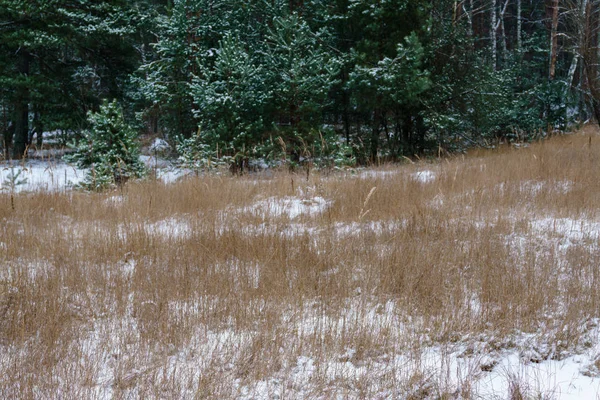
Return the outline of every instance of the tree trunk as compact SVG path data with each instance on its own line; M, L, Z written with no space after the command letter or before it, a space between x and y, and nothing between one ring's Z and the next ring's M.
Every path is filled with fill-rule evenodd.
M410 112L405 113L403 128L404 154L415 155L416 145L413 141L413 120L412 116Z
M565 94L573 85L576 70L578 65L579 59L579 54L575 53L572 60L571 65L569 69L567 80L568 85L566 86L565 90Z
M589 5L590 23L590 60L589 64L591 68L590 70L591 74L587 77L591 81L590 85L592 89L593 103L593 108L597 123L600 125L600 68L599 70L600 57L600 1L590 1Z
M2 114L3 119L2 122L2 135L3 155L6 159L8 155L7 152L9 147L12 140L12 136L9 131L9 125L8 120L9 122L8 114L9 114L8 110L8 106L5 104L1 104Z
M33 124L33 128L29 138L29 144L33 143L33 136L35 132L36 138L36 148L41 149L43 142L43 135L44 129L42 117L42 113L39 106L35 107L35 112Z
M9 150L11 149L14 135L14 127L15 129L14 123L11 124L6 126L4 133L3 142L4 145L3 154L5 158L9 158L10 155Z
M517 0L517 30L516 34L517 46L516 44L518 54L520 55L522 51L522 38L521 40L522 32L522 0Z
M494 43L496 43L498 29L501 28L502 36L502 48L503 52L502 55L505 60L508 52L507 47L506 34L504 21L507 8L510 0L506 0L500 11L500 15L498 17L495 2L494 0L494 8L492 17L493 17L494 22L492 26L494 30L494 36L495 40ZM495 45L494 49L495 53L497 51ZM496 57L496 64L497 62L497 55Z
M496 0L491 0L492 5L491 10L490 38L490 42L492 58L492 65L494 70L498 69L497 68L497 37L496 33L497 17L497 4Z
M379 131L381 123L380 112L377 106L374 113L372 130L370 144L371 162L375 164L377 163L378 156L379 140Z
M27 147L29 126L28 122L29 108L29 90L24 84L18 91L15 103L15 129L12 159L19 159L24 158ZM21 50L19 58L18 72L25 78L29 75L30 63L30 57L26 50Z
M469 0L469 9L464 11L466 13L468 20L468 35L472 38L474 34L473 21L473 0Z
M341 76L342 78L342 108L343 106L342 116L344 128L344 132L346 141L346 145L350 145L350 115L349 111L350 107L350 98L348 92L345 88L347 80L347 72L344 70Z
M504 19L505 21L504 15L506 14L502 13L500 17L501 30L502 34L502 56L503 60L507 60L508 51L506 35L505 24ZM508 3L509 2L505 3L508 4Z
M552 0L552 12L551 35L550 63L549 72L549 79L554 81L556 72L556 66L558 47L558 22L559 0Z
M594 115L599 126L600 124L600 100L593 98L592 101L592 107Z
M583 45L581 50L585 72L587 79L588 91L590 98L590 104L595 117L598 124L600 124L600 80L598 64L599 60L598 54L600 26L600 11L598 1L590 1L585 5L584 26L584 36L582 41Z

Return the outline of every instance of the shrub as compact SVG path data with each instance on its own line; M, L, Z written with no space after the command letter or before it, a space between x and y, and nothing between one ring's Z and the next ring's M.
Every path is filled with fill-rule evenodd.
M77 144L72 145L76 152L68 157L67 161L76 163L79 168L89 168L89 172L83 184L88 189L98 190L106 188L116 184L121 184L132 178L140 178L145 175L145 168L140 159L140 146L136 139L136 133L124 120L122 110L115 100L111 102L105 101L97 113L89 112L88 119L91 128L84 132L84 138Z

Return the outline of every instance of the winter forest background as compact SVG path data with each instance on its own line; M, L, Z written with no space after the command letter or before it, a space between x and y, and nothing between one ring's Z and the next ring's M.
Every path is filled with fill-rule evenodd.
M346 165L393 160L509 140L527 140L542 137L577 122L600 117L600 0L435 0L242 1L196 0L143 0L129 1L43 0L29 1L1 0L0 5L0 128L6 158L22 158L28 147L42 146L43 132L59 130L65 143L81 139L93 124L87 113L98 111L102 102L116 100L126 119L122 123L132 128L131 140L146 132L168 139L185 160L223 160L243 166L250 159L263 159L266 163L311 161L323 165Z

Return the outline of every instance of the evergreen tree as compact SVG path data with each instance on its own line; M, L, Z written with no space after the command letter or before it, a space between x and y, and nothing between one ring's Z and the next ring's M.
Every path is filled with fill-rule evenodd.
M338 59L331 54L324 45L330 41L326 31L313 32L305 21L296 14L292 14L288 16L276 18L273 22L273 27L269 32L266 38L266 53L263 63L268 75L268 79L272 92L272 105L275 118L280 127L287 126L292 133L302 134L318 127L323 120L323 110L328 102L328 95L338 73Z
M273 93L266 80L265 68L259 64L258 59L249 55L240 39L227 34L220 42L212 57L206 57L203 61L199 61L199 72L194 78L190 88L196 106L195 115L205 133L204 138L213 148L219 147L222 151L249 148L259 140L263 132L270 127L265 114L265 108Z
M78 2L76 6L66 0L45 1L41 0L30 1L0 0L0 64L0 81L6 93L0 98L9 116L5 125L13 128L4 131L5 144L10 145L14 135L13 158L22 158L31 139L30 130L35 130L39 136L44 129L78 130L86 123L85 116L88 110L95 108L103 97L120 97L124 83L137 64L138 60L131 38L139 26L140 16L129 2L118 0L95 2Z
M68 161L76 163L78 167L90 169L85 181L85 186L91 189L101 189L116 184L121 184L132 178L141 178L145 173L145 168L139 157L140 150L136 132L130 126L125 123L122 110L115 99L111 102L103 102L98 113L90 112L88 116L90 129L84 132L84 136L78 145L74 145L75 153L68 157Z
M276 153L282 139L288 152L314 152L325 139L338 143L330 131L344 137L344 148L352 148L360 162L431 152L440 148L455 150L493 140L532 136L539 131L565 128L573 117L585 118L600 113L598 61L598 0L569 3L477 0L459 2L452 0L338 0L334 2L274 0L109 0L100 2L59 0L0 0L0 125L5 150L12 146L12 157L22 157L34 134L53 129L80 131L90 123L85 116L107 98L119 98L130 120L135 113L152 133L203 142L213 154L245 157Z

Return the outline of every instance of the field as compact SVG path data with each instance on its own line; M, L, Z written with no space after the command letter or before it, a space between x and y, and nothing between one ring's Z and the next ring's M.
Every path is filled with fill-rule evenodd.
M236 177L225 175L129 184L115 191L91 194L75 190L2 191L0 200L0 399L209 399L576 399L600 397L600 133L590 126L581 131L527 146L482 150L434 161L345 172L267 172Z

